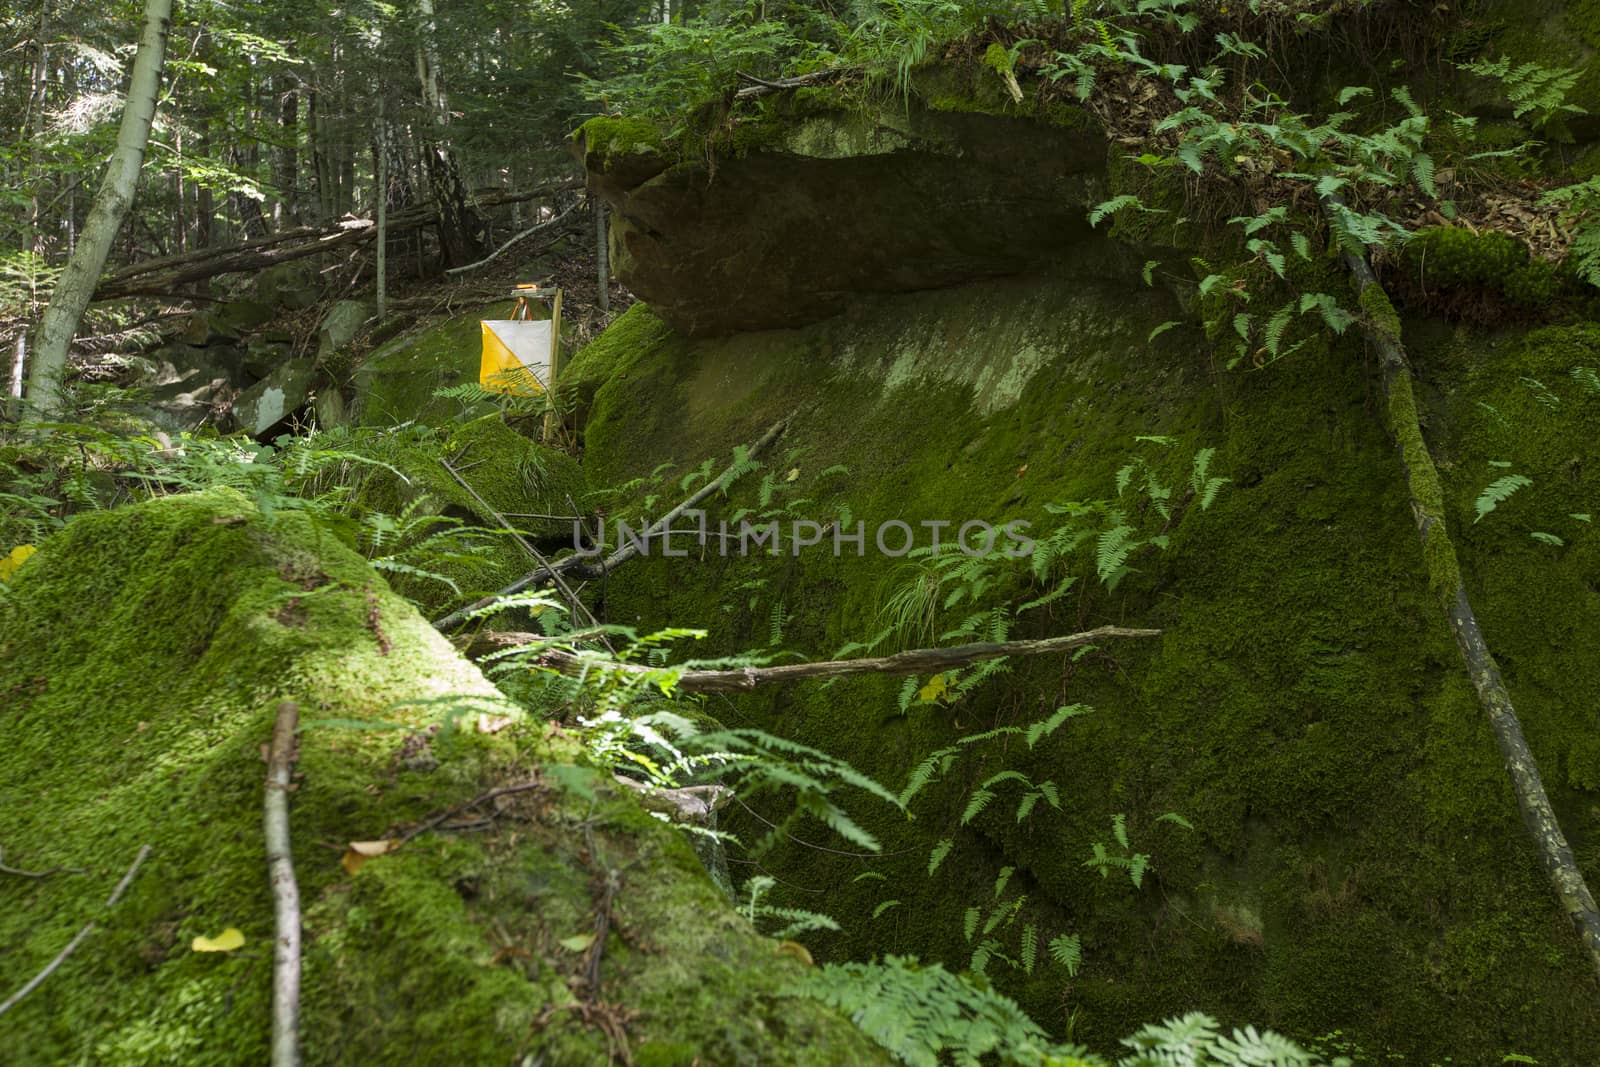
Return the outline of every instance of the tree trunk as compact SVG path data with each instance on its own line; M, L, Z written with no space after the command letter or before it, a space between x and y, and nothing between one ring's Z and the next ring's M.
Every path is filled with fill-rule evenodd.
M61 411L60 389L63 383L69 348L82 315L91 298L112 245L135 192L157 102L173 0L146 0L144 25L133 68L115 150L88 217L81 238L54 291L39 328L32 370L29 379L30 419L50 418Z
M321 91L313 90L309 93L309 117L313 175L316 186L317 223L324 224L332 221L335 216L332 204L327 149L329 136L325 114L325 102Z
M30 187L28 234L28 247L37 255L44 255L46 247L40 227L43 195L37 164L38 145L43 128L49 68L48 23L49 2L41 3L39 20L36 59L33 66L29 93L21 131L23 139L28 146L24 177Z
M381 326L386 314L387 251L388 151L386 140L383 98L380 94L378 102L377 130L374 155L376 215L376 319Z
M416 61L421 92L433 120L433 139L424 149L430 187L437 207L442 266L446 268L474 262L486 253L483 222L471 205L459 166L445 140L445 131L450 119L447 97L441 83L433 0L416 0L420 24Z
M272 215L275 231L293 226L298 220L296 189L298 179L299 89L292 87L279 94L279 129L283 144L279 147L274 167L274 182L278 190L278 197L273 206Z
M210 187L205 185L197 185L195 200L195 235L193 244L196 249L210 248L214 244L213 221L215 210L214 195ZM202 121L202 130L200 144L201 156L210 159L213 147L210 135L210 119L207 115Z
M16 336L14 356L5 405L6 417L14 420L20 416L26 360L26 330Z

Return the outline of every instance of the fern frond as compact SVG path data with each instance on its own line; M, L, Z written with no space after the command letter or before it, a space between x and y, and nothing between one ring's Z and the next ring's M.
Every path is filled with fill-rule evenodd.
M1068 977L1076 977L1081 966L1082 954L1081 939L1079 935L1061 935L1051 939L1048 945L1049 954L1056 963L1066 969Z
M1532 485L1532 480L1526 476L1515 474L1504 476L1494 481L1482 491L1475 502L1475 515L1474 524L1480 521L1508 499L1517 491Z

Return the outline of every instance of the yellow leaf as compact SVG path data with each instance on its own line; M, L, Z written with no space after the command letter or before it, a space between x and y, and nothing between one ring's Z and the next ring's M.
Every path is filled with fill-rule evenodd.
M191 947L194 952L230 952L239 948L244 945L246 938L238 928L229 927L214 939L201 936L193 939Z
M950 687L945 675L941 673L936 675L918 691L918 699L925 702L935 702L945 697L950 691Z
M9 581L26 560L36 552L35 546L29 544L17 545L5 558L0 559L0 581Z
M785 476L785 482L793 482L797 480L800 475L800 469L797 467L788 471Z
M393 839L359 842L350 842L340 864L348 874L354 876L368 859L388 853L398 847L399 841Z
M585 952L593 943L596 936L591 932L576 935L563 939L558 943L564 948L575 953Z
M775 949L776 953L789 955L808 966L814 966L814 961L808 950L800 943L788 940L779 942Z

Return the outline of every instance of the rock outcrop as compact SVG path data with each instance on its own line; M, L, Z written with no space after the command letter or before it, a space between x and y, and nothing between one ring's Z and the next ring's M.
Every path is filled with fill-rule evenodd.
M709 163L703 158L680 160L655 141L648 123L604 118L590 121L574 138L592 187L614 208L611 236L612 267L627 285L675 327L692 336L799 325L835 314L860 294L921 290L1023 272L1069 251L1088 235L1087 210L1100 196L1107 155L1104 139L1083 114L1063 108L1037 121L1020 116L946 110L895 101L870 115L831 109L825 105L735 134L740 151Z
M846 931L822 948L832 959L905 952L961 967L975 951L967 907L989 908L996 877L1027 898L1027 922L1082 938L1084 964L1075 977L989 965L991 976L1048 1026L1108 1039L1145 1019L1195 1007L1311 1037L1337 1029L1365 1055L1490 1062L1513 1050L1549 1062L1586 1062L1600 1042L1593 976L1536 863L1488 729L1429 593L1394 451L1372 409L1372 388L1358 343L1326 337L1266 371L1226 371L1176 295L1140 281L1139 260L1182 275L1182 258L1089 235L1083 212L1106 158L1069 127L1003 115L915 113L848 122L796 114L715 163L673 161L632 123L599 119L581 134L591 182L618 210L612 241L620 280L646 299L575 360L565 384L584 413L585 465L592 485L624 485L664 463L716 462L786 415L785 458L732 493L710 520L756 513L868 528L864 553L848 541L776 556L708 551L633 561L609 576L607 608L620 618L711 629L713 654L765 646L778 619L784 648L814 657L874 637L918 603L921 642L986 607L1037 599L1067 572L1082 575L1070 594L1015 618L1028 637L1103 622L1164 627L1163 641L1072 662L1018 664L954 704L908 702L896 683L857 680L737 699L740 720L824 749L894 786L928 755L978 730L1027 724L1071 701L1096 709L1036 746L1011 745L1003 762L959 764L917 800L916 818L864 816L888 857L874 862L784 845L768 864L799 884L837 886L828 903ZM1591 881L1600 878L1600 757L1592 704L1600 683L1599 535L1589 518L1600 490L1600 393L1585 385L1600 362L1600 327L1589 322L1491 335L1414 314L1404 332L1427 388L1428 424L1478 613L1498 653L1567 832ZM923 559L888 559L871 544L875 524L1027 520L1047 532L1073 502L1100 501L1133 516L1149 504L1118 490L1117 471L1136 457L1155 464L1178 498L1192 476L1186 457L1206 447L1230 485L1207 513L1194 509L1108 594L1087 562L1019 563L977 602L950 603L960 582ZM1002 767L1060 790L1061 810L996 800L961 819L978 785ZM1136 887L1085 867L1122 817L1154 870ZM1474 523L1476 495L1508 468L1533 480L1513 509ZM946 837L956 844L933 879L928 855ZM1024 172L1048 195L1010 186ZM1015 929L998 951L1021 953Z

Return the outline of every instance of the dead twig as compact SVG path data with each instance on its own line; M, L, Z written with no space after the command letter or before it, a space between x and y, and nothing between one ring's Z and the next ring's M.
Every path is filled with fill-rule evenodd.
M437 827L448 820L482 804L502 796L510 795L537 790L545 787L543 781L533 780L526 782L492 789L426 820L400 838L396 846L403 845L416 837Z
M96 927L96 921L90 921L81 929L52 961L32 979L0 1005L0 1016L22 1000L41 984L63 964ZM132 881L140 867L152 849L147 843L140 849L131 865L106 902L105 909L108 911L115 906Z
M300 1062L298 1039L298 1017L301 970L301 915L298 888L292 860L288 802L295 752L295 735L300 710L294 701L279 703L269 755L264 810L264 831L270 883L274 900L276 928L274 947L271 1067L296 1067Z
M748 84L736 91L735 96L742 99L756 97L791 89L820 84L840 79L861 72L859 67L835 67L794 77L769 80L760 78L743 71L736 71L737 77Z
M71 868L61 865L39 872L32 872L7 866L0 861L0 873L35 879L41 879L61 873L80 874L86 873L85 868ZM3 849L0 849L0 858L3 858Z
M1564 912L1574 928L1596 972L1600 975L1600 911L1556 816L1497 663L1476 620L1461 573L1454 543L1448 532L1439 475L1422 432L1414 388L1412 368L1399 335L1399 320L1364 254L1346 251L1344 259L1364 308L1370 303L1388 309L1389 318L1370 314L1360 325L1378 356L1385 395L1386 426L1397 448L1409 495L1413 521L1422 544L1424 571L1458 646L1459 653L1498 746L1527 831ZM1322 208L1331 220L1344 203L1335 194L1323 198Z
M567 600L574 615L585 620L592 627L598 627L598 622L577 595L552 567L551 562L534 546L499 512L486 502L471 484L466 481L448 461L440 457L439 462L458 484L510 534L516 542L544 571L549 572L554 583ZM601 641L610 649L609 641L602 635Z
M551 229L564 222L584 203L579 201L565 211L551 219L524 230L508 240L488 256L476 262L446 270L445 275L455 275L474 271L488 264L514 245L523 240L538 233Z
M1008 656L1030 656L1063 652L1111 639L1160 637L1160 629L1135 629L1105 626L1088 631L1043 639L972 643L956 646L908 650L885 657L742 668L731 670L688 670L675 679L674 688L686 692L747 692L761 685L866 674L908 675L940 672ZM597 672L636 677L659 675L662 669L603 660L557 649L547 649L532 657L532 662L568 675ZM478 643L504 648L552 640L544 635L503 632L479 635Z

